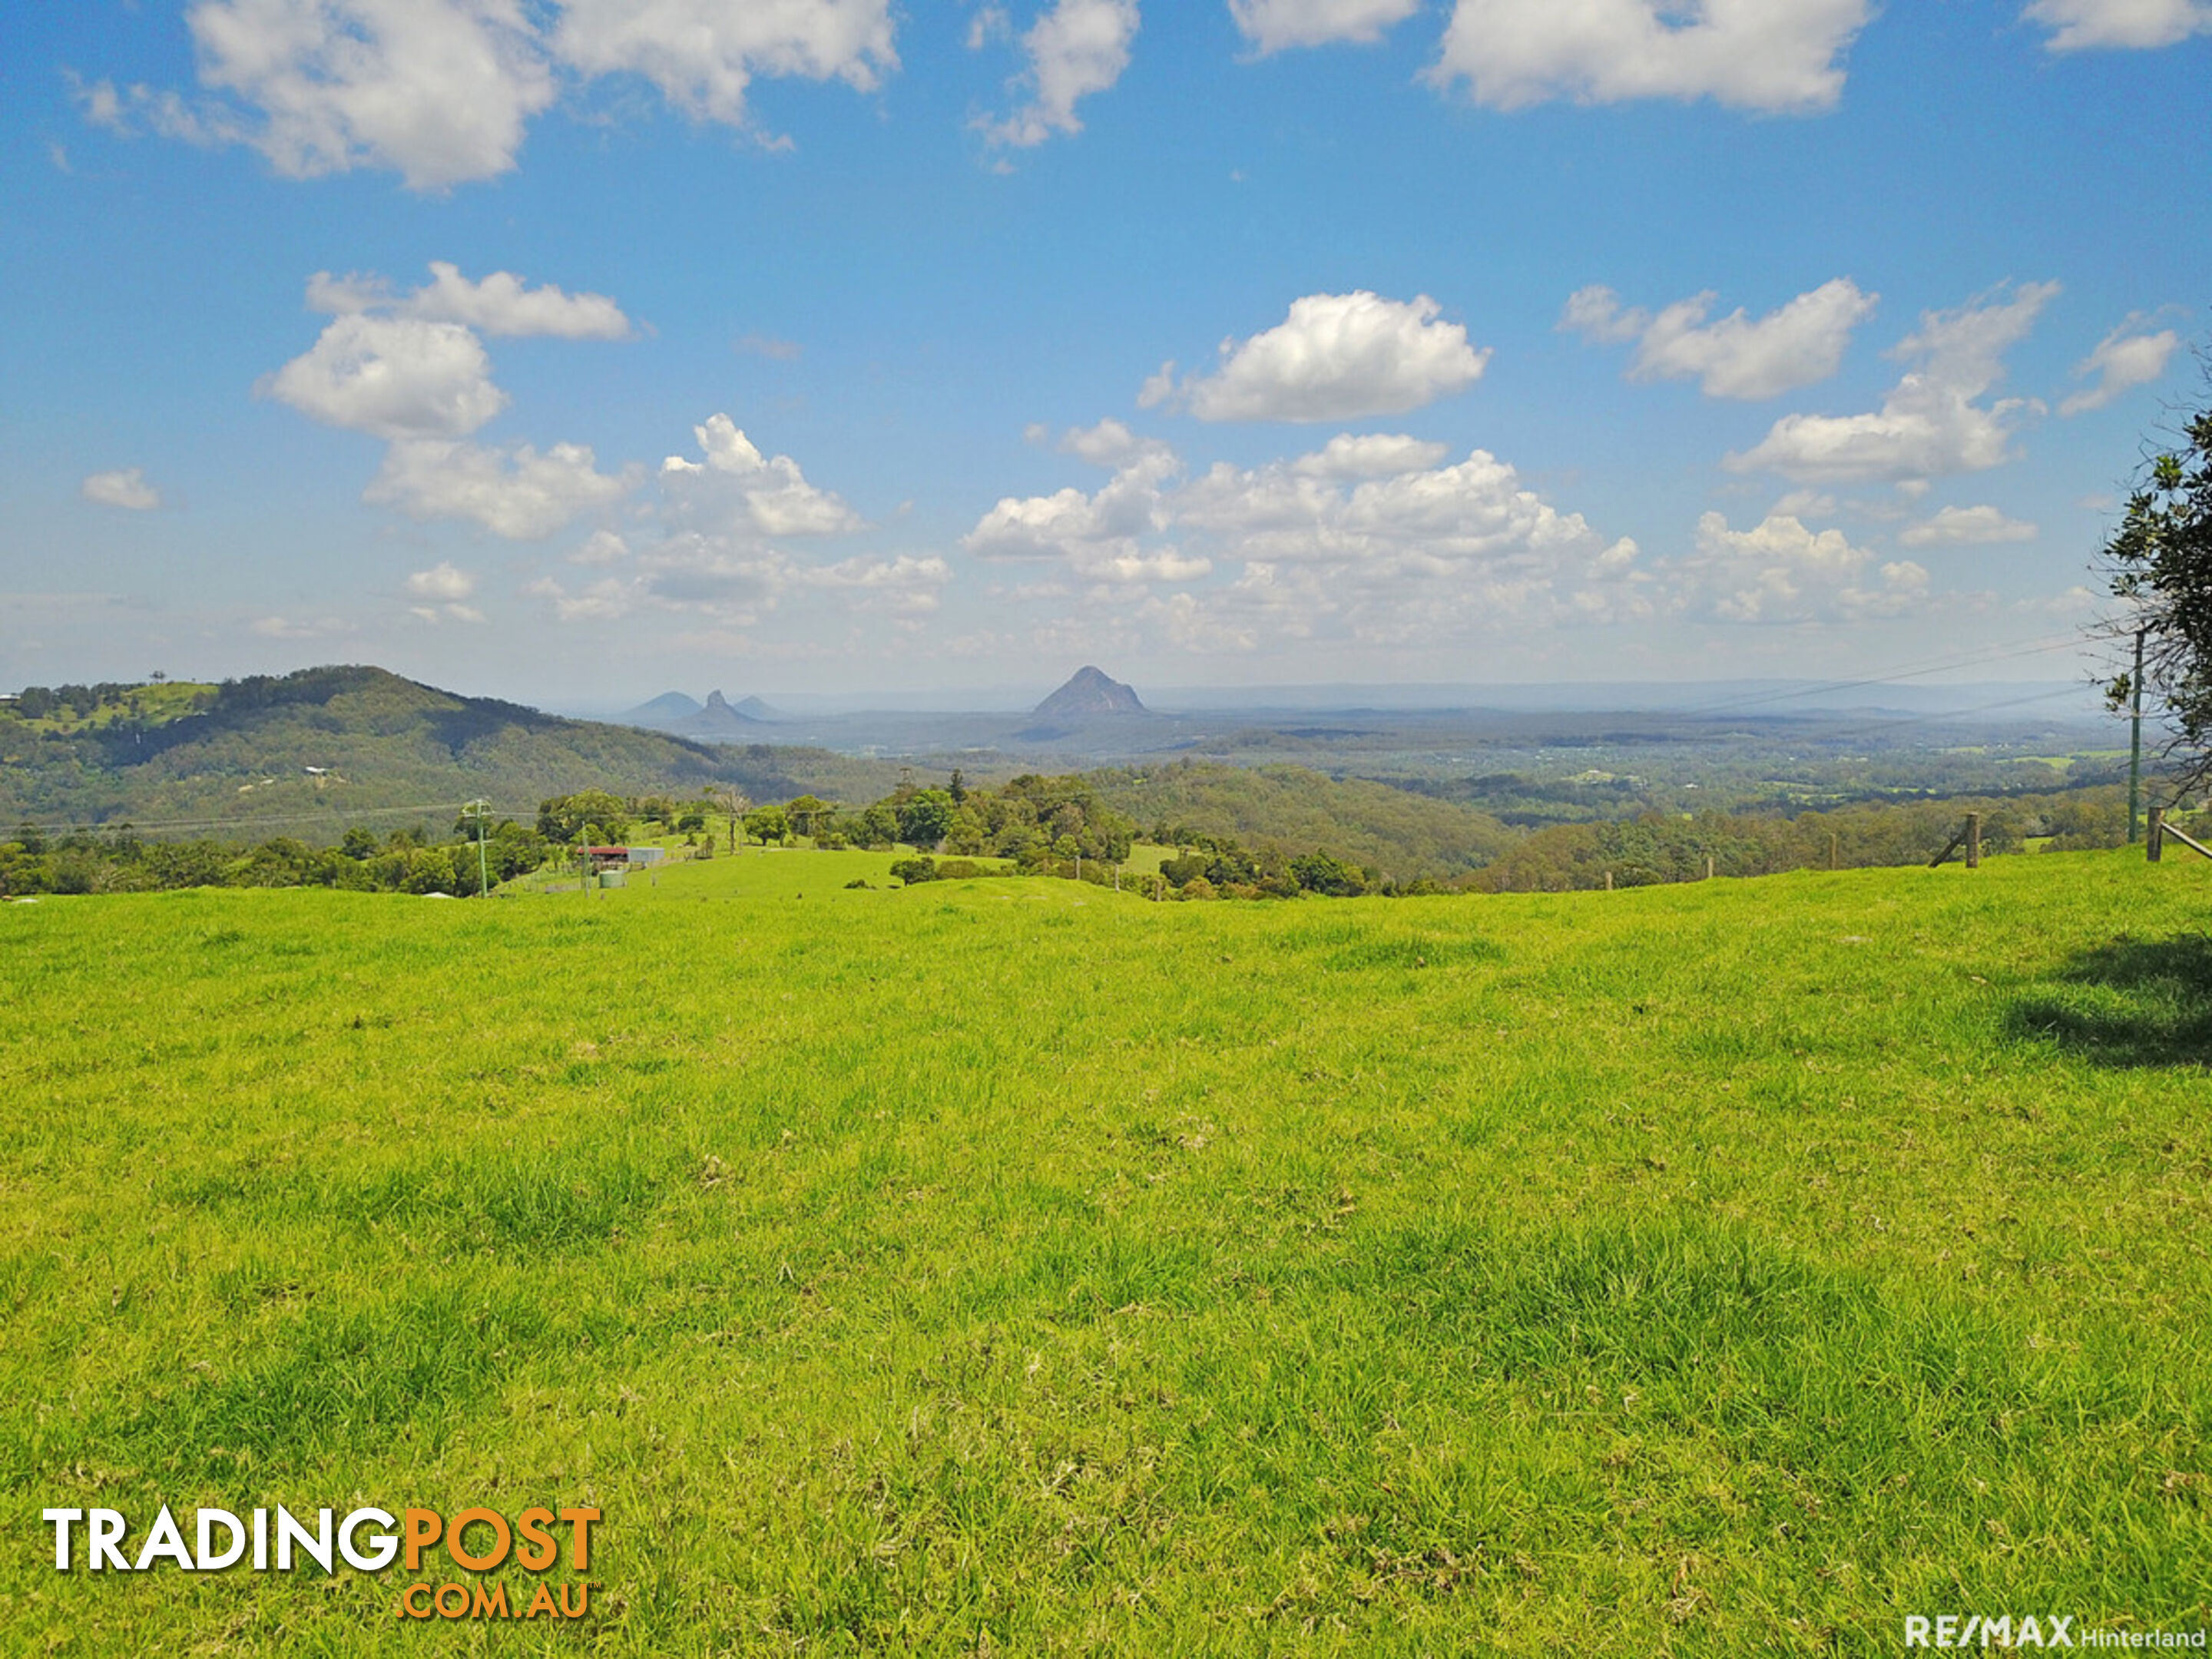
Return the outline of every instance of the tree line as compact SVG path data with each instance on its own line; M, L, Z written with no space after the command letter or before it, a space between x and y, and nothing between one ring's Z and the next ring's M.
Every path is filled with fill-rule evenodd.
M1018 867L1041 867L1056 860L1126 860L1139 833L1133 820L1106 805L1085 778L1023 775L994 789L971 786L957 768L942 787L906 780L884 797L863 805L840 804L808 793L780 802L757 803L735 787L714 788L699 799L679 802L663 797L623 799L598 789L554 798L541 803L536 830L550 842L572 845L586 834L615 843L640 826L684 838L698 850L709 851L718 838L729 854L750 845L787 845L801 841L823 849L897 850L1010 860Z
M148 839L128 829L49 836L27 824L0 844L0 896L137 892L198 887L323 887L343 890L472 896L479 891L480 868L493 886L542 867L562 851L532 829L509 820L486 827L480 860L475 827L459 823L442 838L421 827L379 833L362 827L349 828L336 846L314 846L294 837L276 837L252 844L205 838L174 841Z
M2127 842L2128 816L2124 789L2103 787L2041 795L1972 797L1859 806L1794 815L1648 814L1636 819L1557 825L1534 833L1474 876L1468 885L1479 891L1561 891L1615 886L1639 886L1701 878L1710 867L1717 876L1748 877L1806 869L1897 866L1927 862L1942 848L1970 811L1980 812L1982 850L1993 855L2035 848L2059 851L2116 847Z
M167 842L122 829L48 835L27 823L0 845L0 896L154 890L192 886L320 886L345 890L470 895L520 876L574 863L585 848L632 839L681 840L696 857L792 844L910 853L890 872L903 883L999 873L1054 876L1113 884L1139 836L1135 821L1102 801L1089 777L1025 775L996 788L971 787L957 770L943 787L907 781L878 801L854 807L808 794L761 805L732 787L689 799L587 790L544 799L532 823L502 819L479 826L459 819L441 836L423 826L380 832L356 825L328 847L284 836L251 844L206 837ZM1985 853L2118 847L2128 838L2124 791L2100 787L2039 795L1971 797L1778 815L1650 813L1635 819L1553 826L1529 835L1480 869L1445 884L1426 876L1407 881L1322 847L1295 851L1165 821L1150 826L1149 839L1174 851L1158 866L1158 891L1185 900L1418 895L1447 890L1554 891L1656 884L1716 875L1747 877L1802 869L1911 865L1932 857L1970 811L1980 811Z

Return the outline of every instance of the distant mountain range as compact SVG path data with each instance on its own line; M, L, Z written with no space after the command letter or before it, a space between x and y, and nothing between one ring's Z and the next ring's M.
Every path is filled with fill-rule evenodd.
M2085 677L2037 681L1928 683L1848 678L1838 680L1740 679L1689 682L1389 683L1225 685L1148 685L1142 702L1146 713L1215 720L1224 714L1363 714L1652 713L1697 714L1747 708L1796 714L1848 714L1881 712L2011 720L2022 704L2071 718L2101 716L2102 688ZM1006 716L1026 720L1037 703L1034 686L1000 684L984 688L931 690L883 687L781 692L773 708L752 696L732 703L739 714L783 723L880 718L890 722ZM672 694L627 714L597 706L556 704L571 714L662 726L645 714L668 700L680 714L700 709L697 700Z
M617 717L623 723L716 742L742 738L757 726L778 720L781 713L758 697L750 696L732 706L719 689L711 692L703 705L681 691L668 691Z

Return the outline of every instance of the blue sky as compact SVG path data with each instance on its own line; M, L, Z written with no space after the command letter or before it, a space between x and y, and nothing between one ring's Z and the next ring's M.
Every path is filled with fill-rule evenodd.
M2062 642L2098 613L2090 562L2146 433L2203 384L2190 348L2207 339L2212 4L2206 0L204 0L184 5L88 3L1 16L0 684L372 661L453 687L576 706L684 689L885 692L887 700L957 704L962 689L1050 684L1087 660L1144 685L1835 677L1948 660L1970 678L2064 678L2085 660Z

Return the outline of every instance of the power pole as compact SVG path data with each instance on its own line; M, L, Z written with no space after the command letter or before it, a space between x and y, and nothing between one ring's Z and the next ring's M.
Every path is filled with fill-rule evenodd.
M2139 628L2136 635L2134 668L2131 681L2132 714L2129 799L2129 825L2128 845L2134 846L2140 839L2140 790L2142 738L2142 665L2146 629Z
M489 896L488 868L485 848L485 830L490 808L488 801L480 798L465 804L462 809L464 820L472 820L476 827L479 867L479 896Z

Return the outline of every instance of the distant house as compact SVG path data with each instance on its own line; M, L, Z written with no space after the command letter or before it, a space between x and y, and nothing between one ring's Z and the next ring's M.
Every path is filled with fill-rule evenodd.
M594 872L646 868L656 865L666 860L665 849L650 847L593 846L586 849Z

